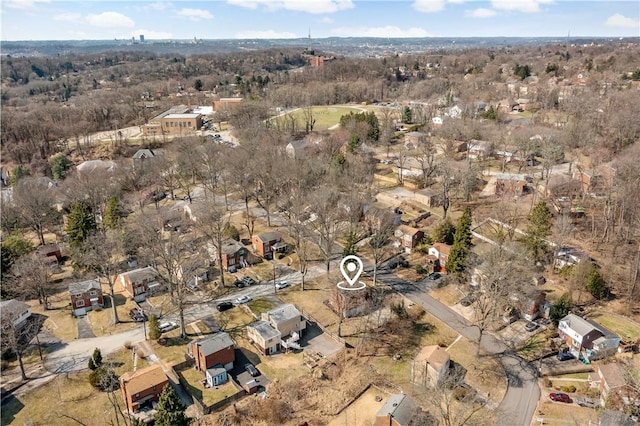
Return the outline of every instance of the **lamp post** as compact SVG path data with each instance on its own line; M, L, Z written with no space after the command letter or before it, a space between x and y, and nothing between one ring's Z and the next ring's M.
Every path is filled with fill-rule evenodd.
M272 253L273 271L273 277L274 289L274 293L277 292L276 279L276 251L275 247L272 246L271 249Z

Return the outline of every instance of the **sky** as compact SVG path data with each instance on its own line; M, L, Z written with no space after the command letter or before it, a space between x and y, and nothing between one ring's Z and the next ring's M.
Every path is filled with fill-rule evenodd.
M105 40L138 38L142 34L147 39L194 39L299 38L311 34L311 38L342 37L565 37L640 37L640 0L607 1L597 0L495 0L483 1L461 0L280 0L123 1L0 0L1 40Z

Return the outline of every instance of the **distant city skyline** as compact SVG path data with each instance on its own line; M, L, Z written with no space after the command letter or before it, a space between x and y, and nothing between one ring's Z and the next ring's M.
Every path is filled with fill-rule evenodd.
M369 1L347 0L246 0L192 1L69 1L47 0L3 0L0 7L1 40L88 40L139 39L142 34L146 41L161 39L283 39L308 37L309 31L312 38L344 37L381 37L388 38L425 37L561 37L569 34L573 37L640 37L640 3L636 0L623 1L509 0L473 1L463 0L373 0Z

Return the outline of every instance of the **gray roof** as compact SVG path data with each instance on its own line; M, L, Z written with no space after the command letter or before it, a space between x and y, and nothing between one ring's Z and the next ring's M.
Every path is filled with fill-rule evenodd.
M121 275L128 275L132 282L136 282L141 281L145 279L154 279L157 277L157 273L155 269L151 266L147 266L147 267L135 269L124 273Z
M214 367L206 370L208 374L212 377L215 377L227 371L222 367Z
M414 137L418 137L427 136L427 134L422 132L417 131L413 131L405 134L405 136Z
M494 175L497 180L516 181L525 181L527 177L523 174L502 173L501 173L498 173Z
M282 323L294 318L299 318L301 314L299 310L292 304L285 304L271 310L267 312L268 317L276 324Z
M230 255L234 254L240 250L244 248L244 247L240 242L234 241L227 241L222 245L221 250L224 254Z
M281 335L279 331L273 328L269 322L261 320L253 323L247 326L254 329L264 340L269 340L275 338L279 338Z
M263 233L262 233L256 236L262 241L265 242L276 241L282 239L281 234L277 231L271 231Z
M570 328L580 335L583 336L594 330L598 330L604 337L609 338L613 338L620 337L608 329L593 320L585 319L577 315L573 314L569 314L561 319L560 322L565 322Z
M77 294L84 293L93 289L101 290L101 285L97 279L93 279L85 281L73 283L69 285L69 292L72 294Z
M599 423L599 426L634 426L635 423L625 412L608 410L602 413Z
M234 345L234 343L228 333L224 332L220 332L206 339L200 340L195 342L200 349L200 352L205 356L215 353Z
M159 155L163 155L163 152L161 151L149 149L139 149L133 156L132 158L135 159L151 158Z
M15 299L6 300L0 301L0 313L3 318L14 317L20 314L31 307L27 303L22 302Z
M408 425L411 419L415 414L418 409L417 405L411 399L408 395L402 394L392 394L376 414L376 417L385 417L389 414L401 426Z

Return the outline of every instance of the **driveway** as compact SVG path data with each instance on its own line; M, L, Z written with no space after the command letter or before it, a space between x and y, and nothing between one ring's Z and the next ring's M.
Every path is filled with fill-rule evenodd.
M82 315L84 316L77 317L78 339L94 338L96 337L92 330L92 328L87 315Z
M310 351L319 353L326 357L338 352L342 347L333 339L322 331L315 323L307 322L307 326L300 341L301 348L305 351Z

